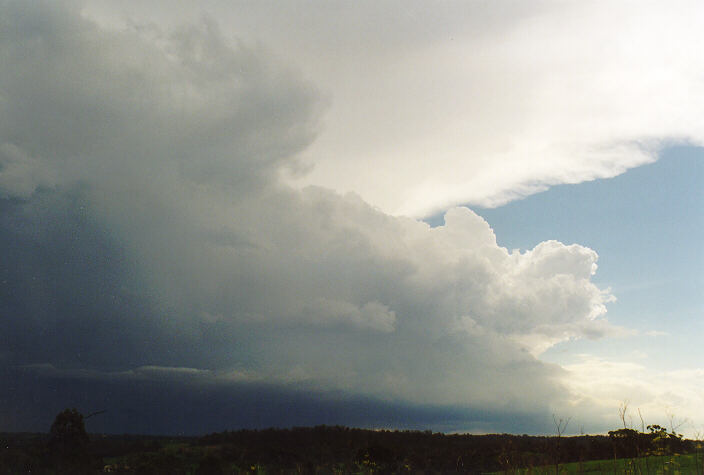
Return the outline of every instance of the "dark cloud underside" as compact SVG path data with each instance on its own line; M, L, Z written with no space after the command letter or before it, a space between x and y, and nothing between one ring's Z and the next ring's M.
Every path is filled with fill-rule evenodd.
M598 255L590 248L547 241L522 254L499 247L488 223L465 207L448 210L442 226L432 228L416 220L388 215L356 196L313 187L298 191L279 182L280 171L299 167L299 156L316 136L325 101L315 88L263 48L225 37L211 20L165 32L152 25L108 31L61 4L0 3L0 62L9 66L0 77L0 317L0 367L7 418L0 429L42 428L48 415L67 405L87 410L109 408L100 430L197 433L248 426L336 423L367 426L392 425L519 431L567 400L559 367L541 362L533 355L569 337L599 337L611 330L603 315L611 295L591 283Z

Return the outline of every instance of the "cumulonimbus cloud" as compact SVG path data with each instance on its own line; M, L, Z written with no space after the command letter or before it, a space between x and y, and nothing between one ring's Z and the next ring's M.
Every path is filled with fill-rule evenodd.
M464 203L491 208L559 184L613 177L629 169L655 160L662 146L676 142L702 145L704 141L701 113L704 100L701 77L704 66L699 53L704 10L699 2L679 1L669 5L646 1L636 8L629 2L499 2L482 3L450 2L430 6L421 1L380 6L368 1L321 12L313 29L299 26L309 19L288 10L286 34L325 59L304 56L334 95L324 133L306 154L315 168L303 181L355 192L389 213L425 216ZM305 55L305 48L288 47L292 54ZM326 21L337 25L333 31L324 27ZM338 47L346 54L334 54Z
M3 210L0 237L17 252L4 272L5 318L17 339L4 346L2 362L119 372L150 365L241 372L257 376L257 381L283 381L417 403L534 410L560 398L559 367L540 362L533 355L566 338L600 336L610 329L603 317L611 295L589 281L596 269L597 253L585 247L549 241L523 253L499 247L488 223L466 207L450 208L443 225L435 228L414 219L388 215L354 194L343 195L318 186L298 190L279 182L278 170L294 163L316 134L322 103L314 87L271 58L261 48L229 42L211 21L167 33L155 27L106 31L70 8L9 2L1 7L0 63L8 66L0 77L0 188ZM94 344L98 334L106 344Z

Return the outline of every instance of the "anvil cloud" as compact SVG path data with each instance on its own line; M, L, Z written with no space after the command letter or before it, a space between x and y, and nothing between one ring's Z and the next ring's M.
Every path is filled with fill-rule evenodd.
M531 415L564 405L570 393L560 380L564 370L535 358L545 349L568 338L596 338L613 330L604 317L611 293L592 284L598 253L580 245L546 241L523 253L500 247L489 224L466 207L449 207L444 225L433 228L422 221L386 213L400 206L364 186L349 194L333 180L320 186L296 187L281 176L304 171L322 131L325 113L338 107L315 82L260 44L226 37L217 23L208 19L168 29L153 24L107 28L71 5L2 2L0 9L0 237L4 249L0 306L4 327L0 358L8 382L3 398L13 400L18 368L42 378L78 378L82 384L134 384L134 374L157 385L163 372L182 384L240 388L255 385L341 393L403 404L461 408L487 412L508 409ZM447 149L431 160L392 161L410 172L390 173L391 156L352 166L376 167L380 177L399 178L412 214L467 200L492 204L553 183L608 176L650 159L642 144L624 143L620 136L583 145L582 125L574 123L575 135L561 134L563 144L541 139L529 146L522 140L534 128L545 128L549 118L518 114L515 124L478 116L462 119L476 124L480 153L459 168L454 160L427 175L425 167L443 162ZM500 69L513 62L510 48L493 63L493 53L476 59ZM369 180L369 187L393 194L390 182ZM522 157L541 153L545 160L526 168ZM570 86L569 78L558 79L544 94ZM594 106L583 98L563 104L563 108ZM444 190L422 205L417 201L442 184ZM506 37L516 42L539 22ZM508 167L517 173L501 181L496 170ZM493 143L509 133L517 137L512 145ZM516 76L537 66L516 63ZM430 181L416 188L415 175L426 175ZM633 134L649 144L650 136L637 129ZM559 160L570 150L569 167ZM400 154L416 145L402 142ZM543 99L516 92L527 101ZM472 61L465 73L481 66ZM541 78L528 75L527 84Z

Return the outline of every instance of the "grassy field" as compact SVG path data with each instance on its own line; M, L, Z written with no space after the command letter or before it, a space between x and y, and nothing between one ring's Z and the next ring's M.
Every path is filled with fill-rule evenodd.
M636 475L683 474L704 474L704 468L702 454L687 454L685 455L671 455L653 456L630 459L616 459L591 461L563 464L559 464L559 474L631 474ZM532 468L492 472L492 475L506 474L525 475L553 475L557 473L555 465Z

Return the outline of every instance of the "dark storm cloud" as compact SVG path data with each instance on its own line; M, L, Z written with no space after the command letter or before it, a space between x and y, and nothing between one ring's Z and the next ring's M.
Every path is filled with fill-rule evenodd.
M148 295L139 292L140 282L134 271L134 265L119 246L88 212L88 206L80 190L64 193L45 190L34 194L31 200L0 200L0 246L4 251L0 277L0 311L3 316L2 349L3 361L7 364L21 364L51 362L58 365L72 367L123 368L138 364L144 358L153 359L165 354L174 342L161 329Z
M165 32L151 25L108 31L61 4L0 3L0 62L9 66L0 77L0 210L2 346L0 353L9 408L28 402L9 419L17 428L62 405L92 405L91 398L117 408L106 420L105 430L200 432L250 424L273 425L333 423L332 414L344 414L340 423L374 425L397 421L456 420L478 428L505 421L501 413L540 415L567 401L559 367L538 361L533 355L560 340L610 331L602 316L610 296L589 281L596 268L597 253L581 246L547 241L522 254L501 248L487 222L466 208L451 209L437 229L412 219L389 216L357 197L320 188L292 189L277 181L282 168L297 168L297 156L314 138L323 101L312 86L261 48L227 38L209 21ZM490 414L479 424L463 412ZM211 407L210 416L189 407ZM53 370L22 372L28 366ZM247 411L226 400L241 401Z
M164 374L154 377L159 369L145 369L144 373L152 372L151 377L140 377L138 372L120 377L102 378L92 374L63 374L50 367L23 367L3 370L3 378L8 384L0 390L0 414L5 422L4 430L46 431L57 412L68 406L76 407L85 413L104 409L108 411L88 421L88 430L92 432L196 435L239 428L261 429L271 427L288 427L318 425L342 425L373 428L427 429L450 432L471 427L475 430L489 432L551 432L549 414L507 411L489 411L477 408L409 404L399 401L388 401L339 392L308 391L285 385L214 381L209 376Z
M0 335L0 363L10 365L51 363L60 367L123 370L146 364L170 366L223 364L248 347L246 340L228 325L205 322L191 324L190 333L169 323L168 319L181 317L177 309L165 308L157 303L140 274L140 266L110 234L90 210L84 191L79 188L64 192L45 190L37 192L28 200L0 199L0 248L5 250L0 268L0 314L3 318L3 331ZM223 341L227 341L228 347L222 350Z

